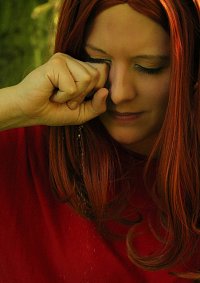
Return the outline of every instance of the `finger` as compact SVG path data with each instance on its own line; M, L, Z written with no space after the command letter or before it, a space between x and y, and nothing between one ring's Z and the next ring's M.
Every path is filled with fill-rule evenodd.
M98 88L102 88L105 84L106 83L108 74L109 68L107 64L98 64L90 63L85 64L85 63L80 61L80 64L84 64L90 73L92 78L91 82L88 86L85 91L81 93L81 95L76 98L75 98L68 102L68 106L72 109L74 109L79 106L78 105L82 103L85 98L87 97L90 99L92 98L95 92Z
M92 80L94 79L93 74L90 69L86 67L86 64L82 64L81 61L79 61L73 58L71 58L68 62L67 60L67 65L71 74L72 74L74 80L77 88L77 93L76 91L77 96L84 92L86 92L85 91L91 83Z
M98 70L92 66L85 64L87 63L80 62L81 65L83 65L84 69L85 67L90 76L90 81L85 89L81 91L81 93L76 97L68 102L68 107L69 105L70 109L74 109L79 106L78 105L82 103L87 95L89 93L96 88L96 86L99 80L100 74Z
M56 57L48 62L47 65L47 70L48 70L46 75L51 82L55 88L54 93L51 98L51 100L55 102L62 103L68 100L73 98L76 94L77 90L77 88L72 75L67 67L66 63L60 58Z
M98 116L106 111L106 101L108 94L108 90L104 88L100 88L95 94L93 98L93 99L83 103L79 106L80 108L80 114L78 118L78 124L81 124Z
M97 89L103 88L107 80L108 75L109 71L109 67L108 64L104 63L95 63L85 62L79 61L79 63L85 67L88 71L90 74L92 79L91 83L91 87L87 89L88 92L92 89L94 88Z
M96 89L102 88L104 87L108 77L109 72L109 68L108 64L104 63L98 64L100 63L87 63L96 69L97 71L98 69L99 74L100 74L98 78L97 84L95 86Z
M103 64L95 63L87 63L96 69L99 73L101 75L99 75L97 83L96 83L94 88L89 91L88 92L86 97L89 99L91 99L93 96L96 90L104 87L105 89L105 85L108 77L109 69L109 68L108 64L104 63Z
M86 89L92 89L96 82L98 78L99 73L95 69L90 66L86 68L86 64L82 64L77 60L69 56L61 55L57 55L57 57L52 60L55 66L53 76L51 73L51 78L53 77L54 82L58 87L51 99L53 102L63 103L80 95L81 94L85 93ZM68 84L68 87L65 85Z
M52 114L50 115L46 118L46 122L44 122L44 117L42 121L45 125L54 126L75 125L79 125L84 123L96 117L106 111L106 99L108 95L108 91L109 90L101 88L103 89L98 90L94 97L92 101L85 102L80 105L77 109L73 110L72 110L65 104L51 103L50 102L48 112L48 113Z
M98 75L96 71L96 75L92 75L91 72L76 60L72 58L68 58L67 63L67 67L74 82L76 86L76 91L73 91L75 92L69 94L59 89L56 92L53 96L52 99L54 102L58 102L63 103L69 101L70 108L73 109L79 104L76 101L74 104L74 99L77 101L83 101L82 97L84 98L87 88L92 88L91 84L92 78ZM73 99L71 103L70 100Z

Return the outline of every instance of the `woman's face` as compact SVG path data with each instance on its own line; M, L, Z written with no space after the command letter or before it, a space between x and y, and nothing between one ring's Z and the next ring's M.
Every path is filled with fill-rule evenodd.
M85 49L89 56L93 58L103 59L110 64L110 70L108 78L110 85L110 92L108 102L107 111L99 117L101 121L109 133L114 139L125 147L142 154L148 154L161 128L164 119L168 98L170 71L169 37L162 27L147 17L134 10L127 4L121 4L107 9L97 16L92 25L87 39Z

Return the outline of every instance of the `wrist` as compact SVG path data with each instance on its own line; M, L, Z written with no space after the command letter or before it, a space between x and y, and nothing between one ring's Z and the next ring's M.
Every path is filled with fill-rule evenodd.
M15 85L13 86L7 87L0 90L0 130L4 130L14 128L22 127L31 125L31 122L24 116L20 106L19 100L20 94L20 89L19 85Z

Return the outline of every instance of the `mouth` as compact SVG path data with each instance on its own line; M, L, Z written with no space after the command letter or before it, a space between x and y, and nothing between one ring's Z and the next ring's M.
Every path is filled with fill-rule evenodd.
M113 119L123 122L127 122L131 121L130 122L135 120L139 118L144 112L122 112L114 111L110 110L109 112L108 110L109 117L110 115Z

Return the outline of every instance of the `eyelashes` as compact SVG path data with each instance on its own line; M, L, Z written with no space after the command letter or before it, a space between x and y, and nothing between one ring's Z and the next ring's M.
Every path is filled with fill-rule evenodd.
M135 64L133 67L134 69L140 73L142 73L150 75L155 75L161 73L164 67L152 68L147 68L142 66L138 64ZM112 63L112 61L108 59L98 58L93 58L88 56L84 58L84 61L87 62L101 64L106 64L110 67Z
M109 66L110 66L112 62L111 61L111 60L101 58L97 58L88 57L84 58L84 61L87 62L101 64L105 63L106 64Z
M85 62L93 63L102 64L107 64L110 69L111 61L111 60L100 58L93 58L89 56L84 56L84 58L82 60ZM87 101L92 99L96 91L97 90L94 90L92 91L86 96L84 100ZM107 82L106 82L104 87L109 88L109 83L107 79Z
M143 73L150 74L154 75L152 74L159 74L163 69L163 67L155 68L147 68L137 64L135 65L135 69L137 69L137 71Z

